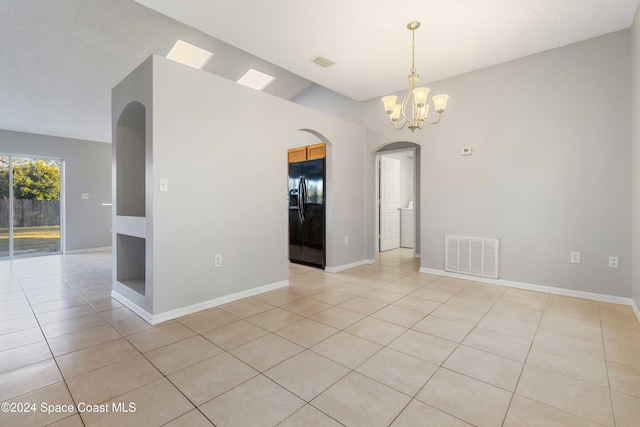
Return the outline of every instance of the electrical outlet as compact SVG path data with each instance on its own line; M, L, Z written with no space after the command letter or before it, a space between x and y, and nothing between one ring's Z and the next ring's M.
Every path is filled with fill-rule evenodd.
M86 200L90 199L89 198L89 193L81 193L81 199Z
M349 236L345 236L344 241L344 245L349 245Z
M464 148L460 148L460 155L463 156L467 156L472 154L472 147L462 147Z
M609 259L609 268L615 268L615 269L619 268L619 258L614 256L610 256Z
M214 258L214 266L215 268L222 267L222 254L216 254Z
M570 262L573 263L581 263L581 256L579 251L571 251L570 254Z

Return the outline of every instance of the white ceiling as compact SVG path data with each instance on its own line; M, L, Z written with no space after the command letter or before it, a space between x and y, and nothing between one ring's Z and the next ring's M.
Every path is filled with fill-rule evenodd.
M423 82L434 81L601 35L627 28L631 25L639 0L279 0L261 1L249 0L135 0L142 4L312 81L359 101L381 96L405 88L410 66L411 35L405 24L415 19L423 25L416 33L416 68ZM336 63L330 68L324 69L309 61L320 54Z
M166 55L178 38L216 53L204 70L235 81L250 68L275 76L276 80L264 91L290 100L314 82L357 100L364 100L404 89L410 66L410 33L405 27L410 20L420 20L423 26L416 33L416 67L425 83L629 27L639 0L260 0L0 0L0 129L4 129L107 142L111 141L111 89L151 54ZM323 55L337 64L325 70L311 62L318 55Z

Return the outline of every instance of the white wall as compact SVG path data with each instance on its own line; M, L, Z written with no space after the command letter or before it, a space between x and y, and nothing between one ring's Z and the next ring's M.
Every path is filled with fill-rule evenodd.
M430 84L433 93L445 92L451 95L449 107L441 123L415 133L393 131L378 99L366 102L369 152L373 153L380 146L400 139L421 144L422 267L444 269L444 234L468 235L501 239L501 279L625 297L631 294L631 193L630 36L628 29L600 37ZM573 250L582 251L582 264L569 264L569 253ZM620 257L620 269L607 268L610 254ZM472 146L475 154L467 157L458 156L459 147ZM367 195L373 197L370 186Z
M176 63L153 55L153 114L152 123L153 145L153 267L154 293L153 315L257 287L288 280L287 148L292 134L301 129L311 129L324 136L331 144L331 160L327 172L328 189L327 223L331 233L327 237L327 266L332 267L363 261L366 255L364 178L366 133L362 127ZM158 192L158 178L169 179L169 192ZM213 268L214 254L223 254L223 267ZM350 235L350 245L344 245L344 235Z
M287 148L294 148L311 145L318 144L323 142L318 136L312 133L302 130L291 132L288 139Z
M636 306L640 307L640 7L636 13L631 32L632 82L631 81L632 95L632 141L633 185L633 267L632 296L635 302Z
M365 111L362 107L361 103L316 84L312 84L311 86L290 101L304 105L333 116L359 124L363 124L365 117Z
M65 159L66 221L66 251L91 249L111 246L111 208L101 203L111 203L111 145L106 143L0 130L0 153L39 156ZM81 199L81 193L89 193L89 199Z

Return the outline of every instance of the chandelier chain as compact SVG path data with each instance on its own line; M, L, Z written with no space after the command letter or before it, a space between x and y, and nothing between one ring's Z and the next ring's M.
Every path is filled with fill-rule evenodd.
M415 72L415 30L412 30L412 62L411 73L414 74Z

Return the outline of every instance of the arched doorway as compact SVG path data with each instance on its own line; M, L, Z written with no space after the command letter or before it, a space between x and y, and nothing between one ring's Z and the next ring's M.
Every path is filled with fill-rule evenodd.
M291 134L287 143L288 155L288 179L289 261L324 268L332 263L331 232L332 227L331 216L332 208L330 191L332 179L331 168L331 143L319 132L309 129L299 129Z
M414 257L420 257L420 145L410 142L393 142L379 147L374 153L374 184L375 192L374 203L374 252L378 252L398 248L406 248L411 249Z

